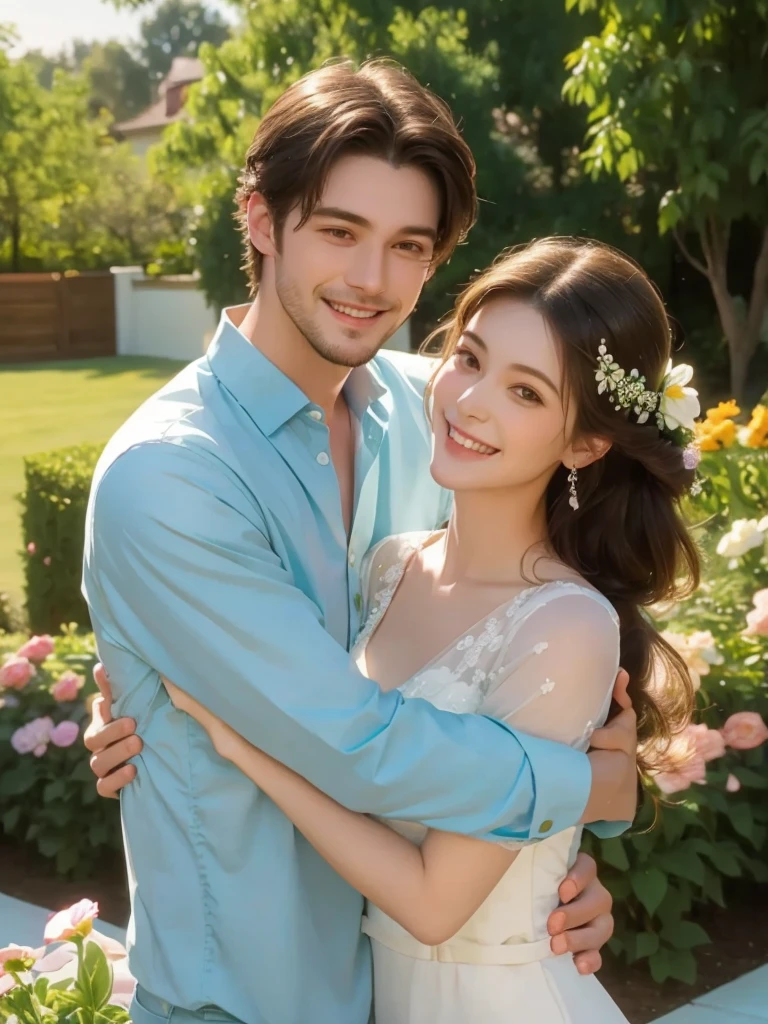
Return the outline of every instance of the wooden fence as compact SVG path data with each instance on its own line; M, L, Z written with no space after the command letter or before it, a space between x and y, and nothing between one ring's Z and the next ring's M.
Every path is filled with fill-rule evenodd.
M86 358L96 356L114 355L116 350L115 304L113 277L110 272L94 272L67 276L57 273L0 274L0 363L12 363Z

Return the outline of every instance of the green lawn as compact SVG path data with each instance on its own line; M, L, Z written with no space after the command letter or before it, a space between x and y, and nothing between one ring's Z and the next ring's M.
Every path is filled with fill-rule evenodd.
M5 366L0 367L0 591L8 591L15 603L21 603L22 581L20 507L15 497L23 488L23 456L73 444L104 442L138 405L177 372L185 364L170 360L135 357L105 357L86 360Z

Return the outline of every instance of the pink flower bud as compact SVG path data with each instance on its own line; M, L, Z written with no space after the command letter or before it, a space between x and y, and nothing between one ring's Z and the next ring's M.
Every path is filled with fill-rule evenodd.
M31 556L35 555L36 551L36 544L33 542L29 542L26 549L29 555Z
M46 556L43 560L43 564L48 568L51 564L52 560L50 556Z
M26 657L13 655L0 666L0 689L4 688L23 689L36 674L35 666Z
M16 657L25 657L34 662L41 663L54 652L54 641L50 635L45 635L39 636L35 635L23 645L16 653Z
M85 937L92 931L93 921L99 914L98 904L87 899L83 899L70 907L53 915L47 923L44 934L44 941L46 945L55 942L65 941L79 935Z
M726 783L726 788L727 792L732 793L738 792L741 788L741 784L738 778L734 774L729 774Z

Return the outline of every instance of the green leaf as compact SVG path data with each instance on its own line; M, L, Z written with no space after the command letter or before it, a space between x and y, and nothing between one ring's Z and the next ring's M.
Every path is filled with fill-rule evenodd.
M752 839L754 821L750 804L743 802L736 803L731 807L729 816L731 823L738 834L748 839Z
M600 858L606 863L621 871L629 870L630 864L621 838L611 838L601 842L600 847Z
M667 892L668 882L666 875L656 868L652 867L647 869L633 871L630 877L633 890L638 898L649 914L653 914L658 908Z
M692 953L687 950L668 950L666 962L668 977L676 979L690 985L694 984L696 979L696 961Z
M669 966L669 962L670 950L664 949L656 952L649 957L649 966L651 975L654 981L658 984L663 984L670 975Z
M638 932L635 937L635 959L647 958L656 953L659 947L659 936L654 933L648 932Z
M688 950L700 945L710 944L711 940L703 928L695 922L682 920L664 926L661 933L661 937L666 943L679 950Z
M705 869L701 859L695 851L681 846L675 849L662 852L656 855L655 861L662 870L699 885L703 885Z
M85 944L84 966L89 978L91 995L91 1008L99 1009L107 1004L112 991L113 977L111 968L104 953L97 941L90 941Z

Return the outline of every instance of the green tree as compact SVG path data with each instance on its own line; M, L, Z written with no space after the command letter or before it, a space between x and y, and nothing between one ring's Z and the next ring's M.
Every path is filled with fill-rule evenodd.
M87 77L90 89L90 113L95 117L101 109L107 110L117 122L134 116L149 105L152 95L150 78L146 67L138 61L129 48L115 40L91 43L76 39L71 45L53 57L36 50L25 53L25 60L32 65L39 83L47 90L52 89L54 72L59 69L72 73L82 73Z
M157 82L167 73L174 58L178 56L196 57L201 43L207 42L218 47L229 35L229 28L219 13L197 0L164 0L141 25L139 48L139 60L148 71L152 81Z
M752 0L726 3L721 0L644 0L641 4L612 0L567 0L567 6L599 19L599 29L568 56L567 63L571 73L565 87L566 98L589 109L588 145L582 155L587 169L595 178L613 174L633 189L653 194L658 205L658 231L672 233L684 257L708 280L729 351L732 394L742 398L768 305L768 79L765 72L765 42L768 35L768 1ZM733 267L738 258L748 267L747 281L736 281Z
M149 180L127 146L117 146L109 131L110 118L106 111L90 118L90 90L87 78L54 68L51 89L45 89L38 80L34 61L10 59L11 36L7 32L0 40L0 267L12 271L34 270L97 269L116 263L142 263L149 260L160 241L186 232L184 211L176 205L171 188Z

